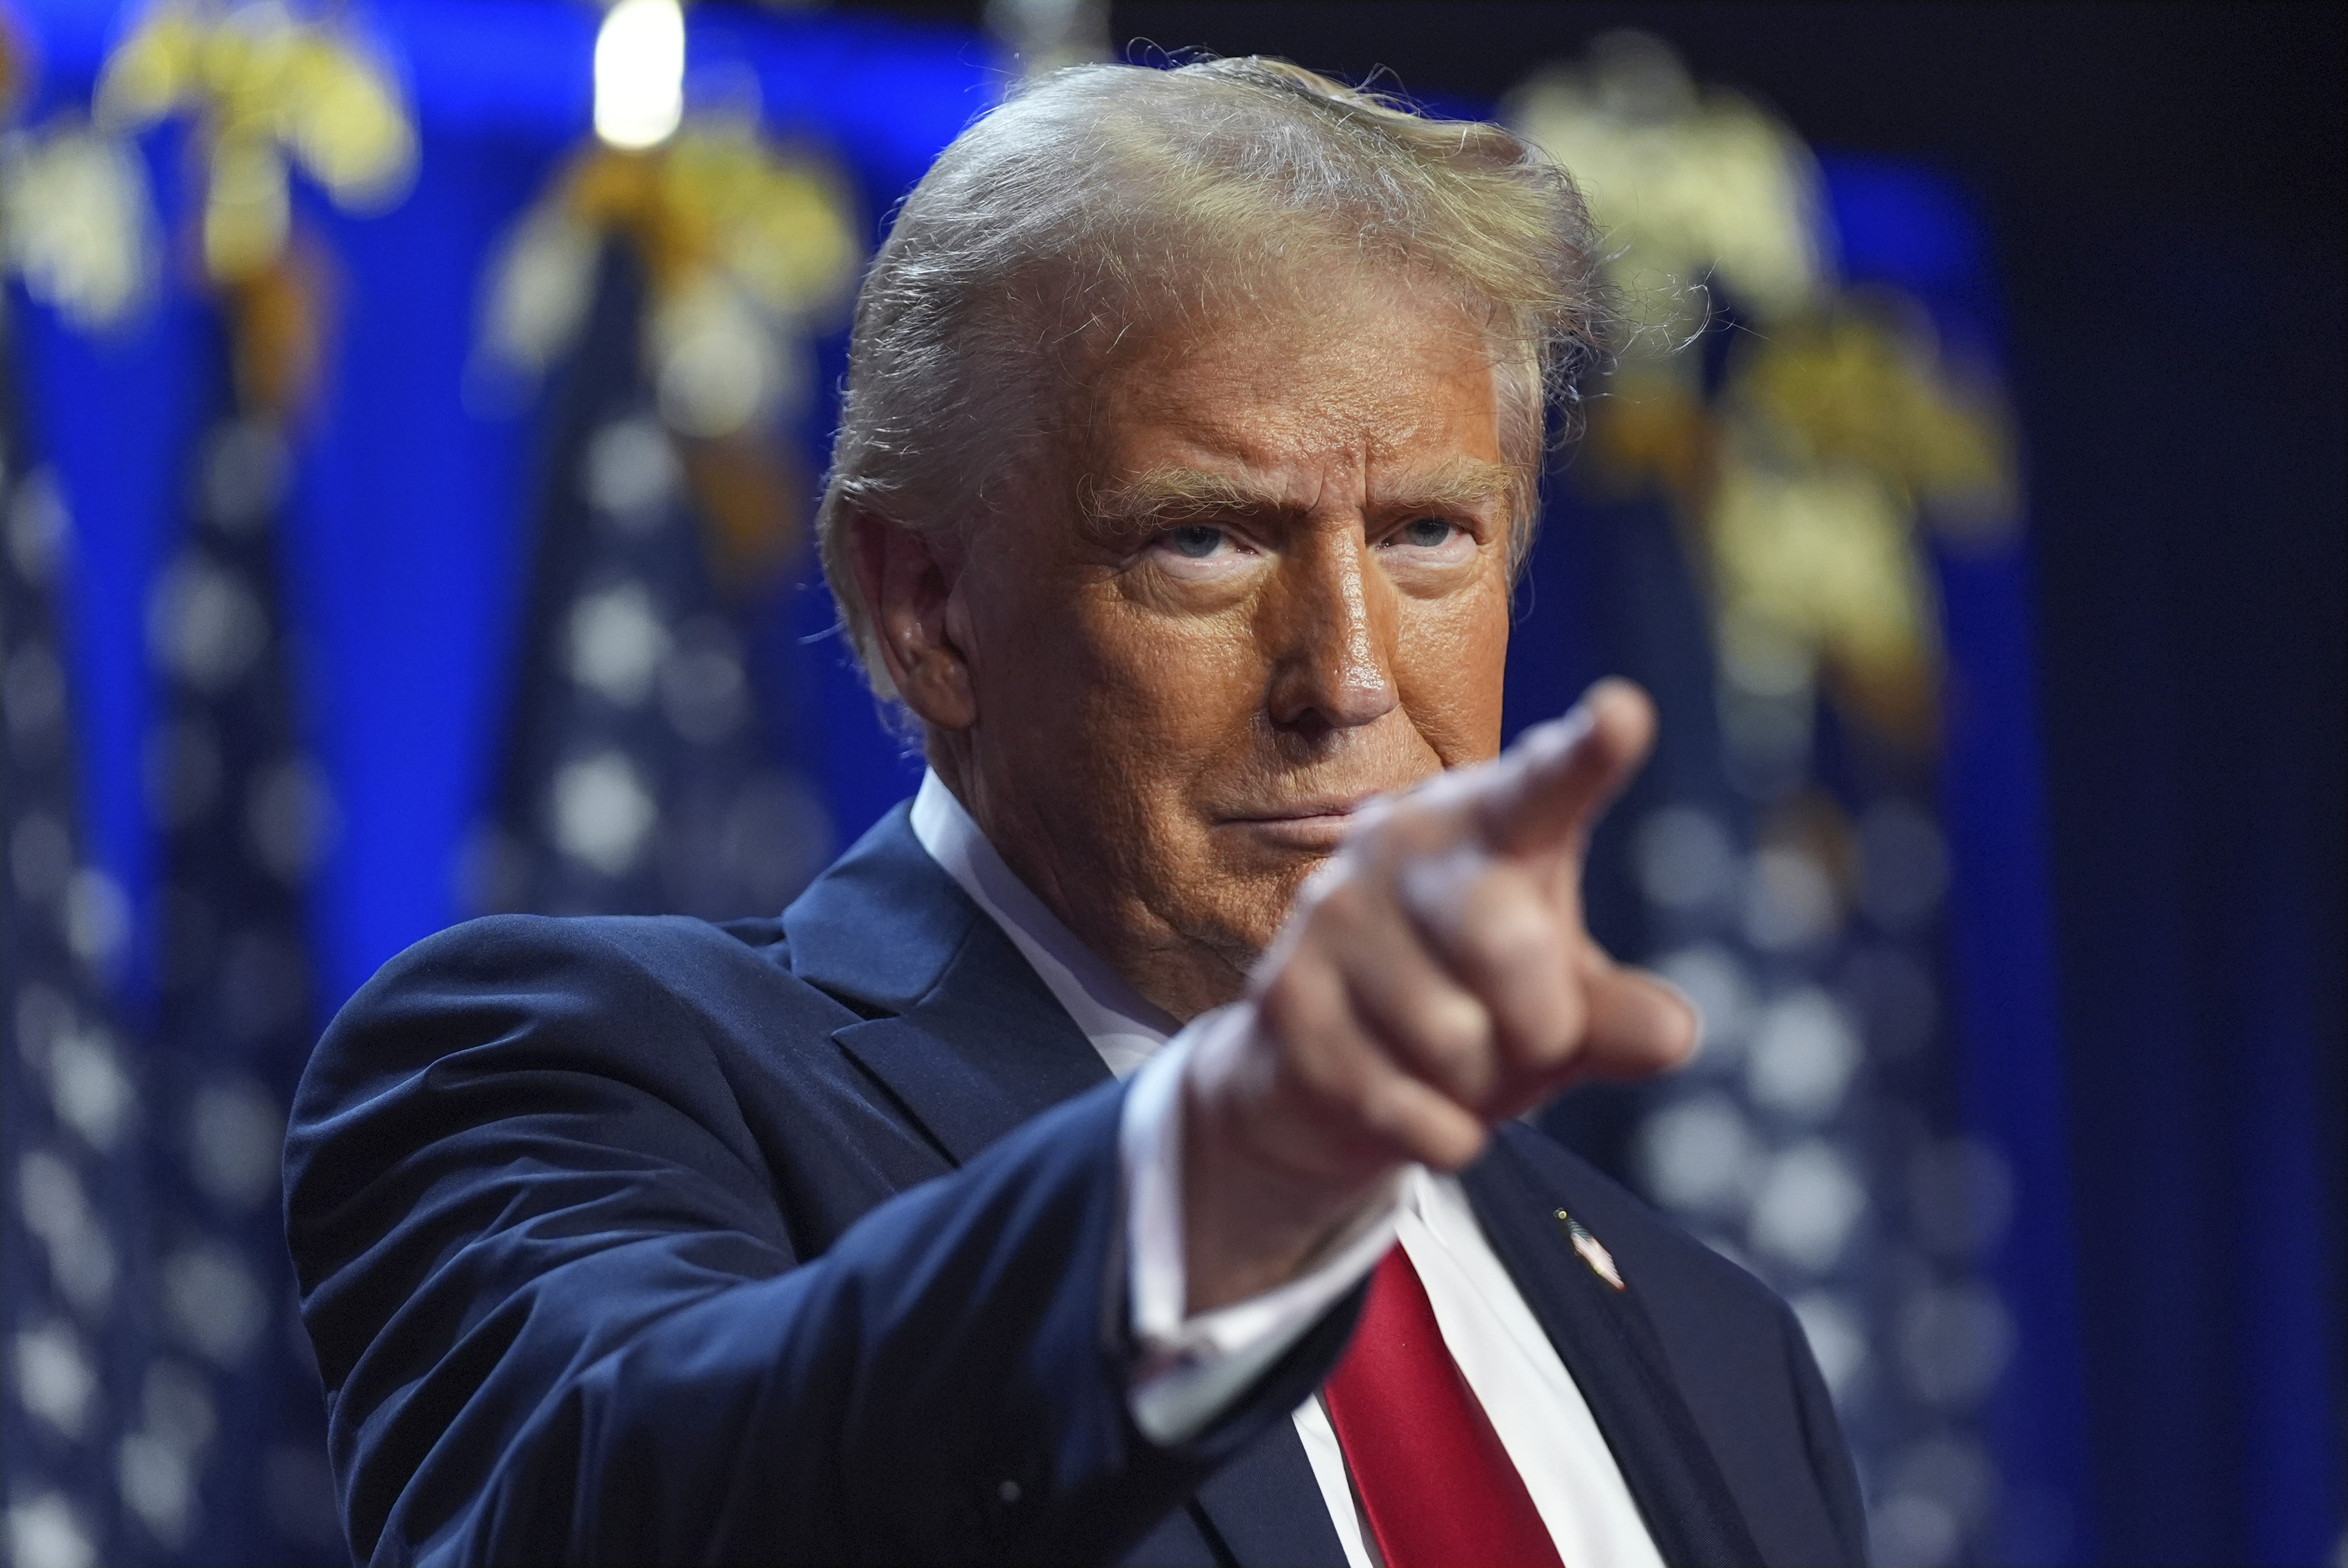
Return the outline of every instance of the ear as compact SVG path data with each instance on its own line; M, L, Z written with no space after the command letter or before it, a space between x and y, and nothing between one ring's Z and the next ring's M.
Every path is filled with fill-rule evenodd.
M922 534L875 514L860 511L850 520L850 557L857 585L864 602L881 660L901 699L927 724L949 730L968 729L978 719L973 684L965 653L950 639L947 613L955 574Z

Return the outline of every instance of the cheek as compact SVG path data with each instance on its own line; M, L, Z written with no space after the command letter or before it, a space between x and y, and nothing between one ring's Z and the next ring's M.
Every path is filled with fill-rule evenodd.
M1447 769L1497 756L1501 736L1503 679L1509 638L1508 596L1504 583L1442 600L1406 604L1398 629L1395 672L1398 694L1415 726Z
M1059 738L1036 751L1057 754L1047 765L1056 772L1080 771L1148 792L1179 785L1233 749L1248 745L1263 686L1260 657L1241 615L1170 616L1133 602L1109 584L1096 585L1025 608L1031 619L994 628L1019 651L1011 658L990 662L981 711L1007 717L1004 732Z
M1156 748L1156 771L1183 772L1248 739L1262 700L1263 676L1261 655L1243 616L1234 614L1169 617L1121 600L1096 609L1086 644L1090 663L1087 724L1096 727L1088 740L1130 736L1132 746Z

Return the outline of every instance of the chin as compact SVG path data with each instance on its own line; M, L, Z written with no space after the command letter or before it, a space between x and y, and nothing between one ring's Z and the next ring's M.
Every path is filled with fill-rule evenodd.
M1290 914L1305 882L1329 858L1328 851L1295 850L1275 855L1250 854L1245 864L1224 867L1210 895L1199 901L1199 934L1218 950L1243 954L1250 963L1270 946Z

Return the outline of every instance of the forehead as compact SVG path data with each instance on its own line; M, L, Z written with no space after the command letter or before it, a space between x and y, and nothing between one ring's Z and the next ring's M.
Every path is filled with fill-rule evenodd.
M1263 477L1348 466L1373 481L1378 473L1468 463L1504 464L1500 396L1488 339L1470 315L1437 290L1412 288L1407 280L1338 274L1315 288L1293 287L1128 327L1092 380L1087 422L1097 469L1174 460L1251 470Z

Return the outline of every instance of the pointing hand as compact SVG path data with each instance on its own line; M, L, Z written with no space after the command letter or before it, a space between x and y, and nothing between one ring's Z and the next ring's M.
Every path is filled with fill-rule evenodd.
M1222 1015L1191 1055L1186 1086L1183 1167L1189 1311L1200 1312L1282 1283L1412 1161L1451 1171L1473 1161L1494 1125L1531 1109L1579 1078L1642 1077L1675 1067L1694 1048L1698 1019L1683 997L1652 975L1615 965L1586 932L1581 883L1591 828L1649 750L1654 718L1645 694L1624 681L1604 681L1566 717L1529 730L1494 762L1457 770L1365 808L1344 844L1308 885L1240 1004Z

